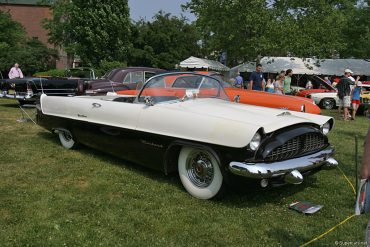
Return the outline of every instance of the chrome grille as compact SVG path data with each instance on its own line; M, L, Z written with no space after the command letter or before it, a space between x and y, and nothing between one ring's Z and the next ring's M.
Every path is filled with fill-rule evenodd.
M292 158L303 155L303 154L321 150L326 145L324 137L319 133L309 133L294 138L289 140L281 146L276 148L270 152L265 159L267 161L271 161L284 160Z

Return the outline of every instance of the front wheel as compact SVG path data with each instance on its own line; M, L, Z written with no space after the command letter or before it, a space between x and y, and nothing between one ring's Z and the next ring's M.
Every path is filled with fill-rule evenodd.
M321 107L325 109L329 109L329 110L334 108L335 106L335 101L334 99L326 98L327 99L323 99L321 102Z
M194 148L188 147L183 147L181 150L178 161L178 170L181 181L185 189L193 196L199 199L210 199L220 195L223 191L223 178L218 161L211 153L203 149Z
M67 149L72 149L76 147L77 145L77 144L73 138L72 134L68 131L58 131L59 138L62 145L64 147Z

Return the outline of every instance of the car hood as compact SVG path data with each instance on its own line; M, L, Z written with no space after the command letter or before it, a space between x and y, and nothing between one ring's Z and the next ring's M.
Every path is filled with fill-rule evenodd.
M173 104L170 106L175 106L182 110L188 111L194 113L216 118L225 119L225 120L263 127L266 133L268 133L287 126L302 123L314 123L318 125L322 125L328 121L330 117L292 111L247 105L244 105L216 99L199 99L195 100L190 100L181 104Z
M268 108L234 103L217 99L190 99L183 102L173 103L167 102L144 108L137 127L137 130L184 138L199 141L240 148L245 146L250 142L254 135L259 129L266 133L270 133L279 129L299 124L314 124L318 127L329 121L333 122L330 117L320 115Z

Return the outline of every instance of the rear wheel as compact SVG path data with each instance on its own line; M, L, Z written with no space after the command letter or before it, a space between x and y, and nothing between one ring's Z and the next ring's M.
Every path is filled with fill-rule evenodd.
M324 109L333 109L335 106L335 101L334 99L327 98L323 99L320 103L321 107Z
M215 156L208 151L202 149L187 147L183 147L181 150L178 161L178 170L181 181L185 189L193 196L200 199L209 199L214 198L221 195L223 191L223 177L220 169L219 164Z
M72 149L76 147L77 145L77 144L73 138L72 134L68 131L59 131L58 133L60 141L63 147L65 147L67 149Z

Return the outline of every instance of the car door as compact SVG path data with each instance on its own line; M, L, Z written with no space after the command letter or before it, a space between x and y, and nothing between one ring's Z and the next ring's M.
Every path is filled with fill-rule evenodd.
M136 162L137 158L141 155L137 148L137 144L139 143L138 134L136 131L139 115L144 105L131 103L135 97L127 97L127 101L119 100L121 101L105 100L94 97L91 99L86 100L88 101L84 115L85 115L84 124L75 126L80 134L79 138L83 138L83 143L87 143L87 145L104 151L134 162ZM120 97L122 100L124 97Z

